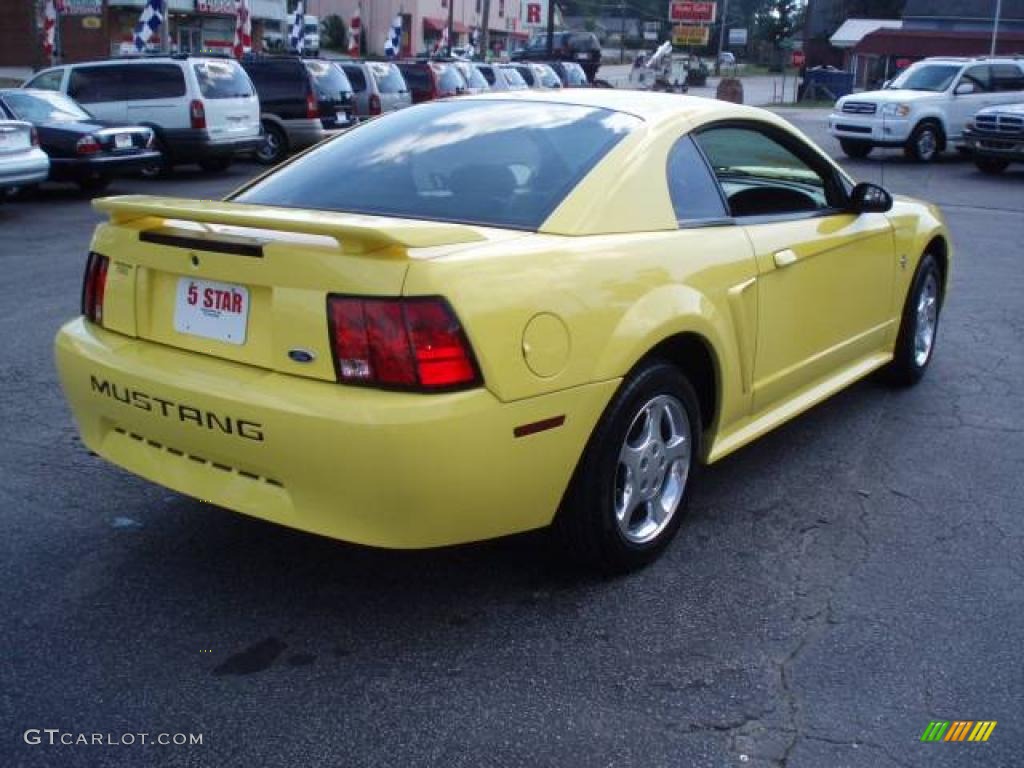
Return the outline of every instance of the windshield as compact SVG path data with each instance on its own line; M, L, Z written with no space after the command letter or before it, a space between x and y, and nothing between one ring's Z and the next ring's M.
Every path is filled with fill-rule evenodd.
M338 99L345 93L352 93L352 87L347 77L340 67L328 62L308 60L304 62L307 69L313 77L318 97L322 99Z
M3 94L3 100L15 115L19 119L34 123L69 122L92 119L91 115L74 101L63 94L47 92L37 93L22 91L8 91Z
M211 99L232 98L245 98L253 95L252 84L244 71L236 62L228 60L209 60L196 62L194 68L203 97Z
M924 65L913 65L893 81L889 87L891 89L900 89L939 92L946 91L961 68L960 64L926 64Z
M543 111L527 101L454 101L430 103L391 114L335 138L263 179L236 197L237 202L477 224L535 231L580 180L624 136L642 122L638 117L608 110L571 105L545 104ZM358 178L358 184L340 183L343 178Z
M382 93L403 93L407 91L406 83L398 67L393 64L386 63L370 62L369 67L377 84L378 90Z

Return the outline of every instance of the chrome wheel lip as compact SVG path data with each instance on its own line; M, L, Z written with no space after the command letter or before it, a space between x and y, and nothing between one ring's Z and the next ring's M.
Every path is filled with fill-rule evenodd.
M938 317L938 280L933 271L926 276L915 307L915 324L913 357L915 365L920 368L928 362L934 346Z
M652 397L635 414L620 447L613 485L613 509L619 534L628 542L635 545L647 544L658 537L674 519L683 498L689 474L692 452L692 436L689 418L686 410L679 398L665 394Z
M930 160L935 156L937 149L937 139L934 132L930 129L924 129L918 137L916 143L918 154L923 160Z

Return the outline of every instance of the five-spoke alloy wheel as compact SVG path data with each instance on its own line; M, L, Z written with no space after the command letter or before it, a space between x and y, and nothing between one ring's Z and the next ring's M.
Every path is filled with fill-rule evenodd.
M626 571L649 563L669 543L680 525L700 456L702 433L701 413L698 398L688 379L677 366L658 360L640 364L626 379L606 409L585 450L554 525L570 553L578 559L609 572Z

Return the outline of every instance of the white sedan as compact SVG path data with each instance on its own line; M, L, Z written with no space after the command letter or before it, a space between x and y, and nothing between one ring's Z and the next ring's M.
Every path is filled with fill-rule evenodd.
M47 179L50 165L48 156L39 148L37 134L30 123L19 121L0 120L0 193L7 193L18 188L38 184Z

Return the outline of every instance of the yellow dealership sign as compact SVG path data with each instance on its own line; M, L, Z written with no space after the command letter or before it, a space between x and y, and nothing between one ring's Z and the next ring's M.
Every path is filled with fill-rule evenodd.
M709 40L709 27L696 25L678 25L673 30L672 41L674 45L682 46L689 45L707 45Z

